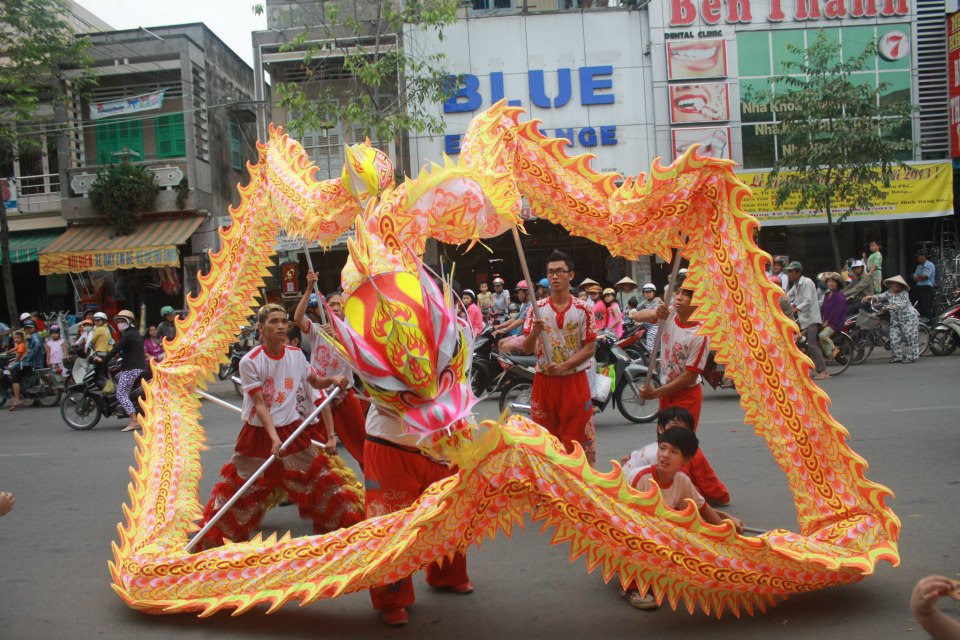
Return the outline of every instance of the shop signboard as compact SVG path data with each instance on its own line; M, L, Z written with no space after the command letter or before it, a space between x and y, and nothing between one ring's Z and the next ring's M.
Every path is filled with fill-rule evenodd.
M873 207L855 211L844 221L885 220L908 219L946 216L953 214L953 170L950 162L933 163L909 163L906 169L895 169L893 178L884 198ZM768 172L742 172L737 175L752 191L752 196L743 199L742 204L745 211L755 217L765 226L826 223L826 216L822 212L807 210L796 211L796 198L790 200L780 207L775 206L775 190L766 186ZM835 219L848 211L842 201L833 210Z
M727 150L719 156L732 158L749 169L771 168L783 151L777 130L779 114L770 108L769 95L783 89L773 80L785 71L783 63L798 58L794 50L806 49L822 30L828 38L840 44L842 57L858 56L872 41L877 43L877 54L855 81L882 87L881 100L910 102L916 73L911 48L913 5L907 0L659 0L649 3L653 113L669 115L656 123L656 154L673 159L692 142L710 141L713 147ZM953 112L960 122L960 90Z
M951 14L947 17L948 45L948 73L950 142L951 158L960 158L960 12Z
M411 139L411 152L416 166L458 154L463 135L472 118L501 99L527 110L523 119L539 119L543 134L569 140L567 150L571 155L590 153L598 158L591 164L596 170L635 173L645 168L656 154L650 142L654 136L652 117L647 114L646 87L650 85L649 64L639 13L623 11L596 11L487 17L462 20L445 28L443 41L420 29L409 28L404 40L412 44L408 49L424 57L443 52L455 91L443 104L426 106L431 113L443 119L446 131L438 136L420 135Z

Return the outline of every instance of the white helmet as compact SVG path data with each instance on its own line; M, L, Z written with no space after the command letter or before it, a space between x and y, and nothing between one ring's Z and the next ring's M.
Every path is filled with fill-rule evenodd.
M97 320L101 320L105 322L108 321L108 317L106 313L102 312L96 312L93 317L93 319Z
M498 277L494 278L493 283L495 285L499 284L500 285L504 285L504 281L501 277Z
M31 314L27 312L24 312L20 314L19 318L20 322L22 322L31 319Z
M643 291L652 291L656 292L657 290L656 286L652 283L648 282L643 285L642 288Z

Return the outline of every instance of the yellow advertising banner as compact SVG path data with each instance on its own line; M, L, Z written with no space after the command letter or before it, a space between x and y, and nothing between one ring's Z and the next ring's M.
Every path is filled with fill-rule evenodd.
M896 170L885 198L872 207L854 212L845 221L887 220L946 216L953 214L953 171L950 161L934 163L908 163L908 168ZM752 189L752 197L743 199L744 210L759 220L763 226L826 224L826 213L810 210L796 211L796 199L792 198L781 207L775 207L775 190L766 186L768 172L738 172L738 177ZM834 220L845 213L847 209L841 201L833 210Z
M39 266L41 275L73 273L92 271L109 271L120 269L159 267L180 267L179 250L175 246L149 247L148 248L54 253L39 255Z

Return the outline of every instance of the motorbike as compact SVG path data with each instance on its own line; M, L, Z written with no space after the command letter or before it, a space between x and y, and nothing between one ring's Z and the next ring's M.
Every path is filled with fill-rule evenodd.
M493 334L494 330L492 324L487 324L475 339L473 360L471 365L470 378L471 388L475 396L479 398L484 396L488 392L492 390L491 385L495 378L493 374L499 371L495 354L497 339Z
M103 416L122 418L128 418L114 393L105 392L98 386L96 366L90 364L81 382L73 385L66 390L61 408L61 416L68 426L76 430L88 430L96 426ZM142 375L135 383L130 393L130 398L140 415L143 413L139 400L143 397L142 382L150 378L149 372ZM111 374L119 369L119 361L114 361L109 368Z
M647 367L635 361L616 344L616 339L611 332L601 332L596 341L596 376L607 376L611 381L610 390L601 398L593 397L594 413L600 413L613 403L624 418L634 423L646 423L655 419L658 411L658 403L651 401L643 402L638 391L647 373ZM536 360L536 356L500 356L510 363L505 375L510 376L510 383L503 385L499 403L501 412L529 412ZM651 380L652 387L659 387L659 381L655 375Z
M59 404L63 391L63 387L57 375L49 368L37 368L23 378L21 382L21 400L25 402L31 399L34 406L53 407ZM0 355L0 368L3 372L2 380L0 380L0 408L9 400L13 398L12 383L8 367L14 358L12 354Z
M645 342L647 331L644 325L635 323L630 320L624 320L622 337L617 340L616 345L627 353L634 361L645 365L649 365L649 354Z
M947 356L952 354L960 344L960 298L953 300L953 306L948 309L934 320L933 326L930 331L930 349L936 356Z
M868 308L861 308L855 316L848 318L845 327L845 332L849 337L852 343L853 349L851 364L857 365L863 363L869 356L877 345L889 350L889 316L875 300L871 300ZM921 356L925 354L930 347L930 338L931 334L929 324L925 318L920 317L918 331L919 351Z
M249 339L253 331L253 327L244 326L241 330L240 340L231 345L229 353L229 361L220 365L217 376L221 380L230 380L239 375L239 367L240 361L252 348L249 343ZM234 382L235 391L242 396L242 389Z

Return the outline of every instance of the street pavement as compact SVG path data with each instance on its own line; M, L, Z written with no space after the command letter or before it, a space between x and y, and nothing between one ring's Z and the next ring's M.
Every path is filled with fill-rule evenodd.
M16 510L0 520L0 639L47 638L145 640L155 638L349 638L388 637L447 638L566 638L705 637L720 639L820 638L871 639L927 637L908 612L909 593L918 578L934 572L960 578L957 556L960 429L959 355L945 358L926 357L913 366L888 364L882 354L821 385L833 400L832 414L849 430L853 449L869 462L868 478L892 488L897 496L893 506L902 521L901 567L880 563L875 574L858 583L797 596L754 616L724 614L721 619L664 608L654 612L634 611L598 573L589 574L582 559L571 565L568 545L550 546L550 535L534 526L471 549L468 566L477 591L469 596L432 592L420 573L415 579L418 601L410 610L410 625L401 629L386 628L371 608L366 592L301 608L291 604L267 617L259 610L234 618L225 613L202 620L191 614L152 616L130 610L111 589L107 564L127 497L128 467L134 463L134 437L119 430L125 422L111 418L86 433L68 429L56 409L33 408L15 413L0 410L0 489L16 492ZM736 393L706 389L700 438L703 448L734 498L729 510L754 527L798 529L790 492L766 445L745 426ZM209 447L202 457L205 474L200 490L201 503L207 499L221 465L227 461L239 427L236 414L205 401L203 412ZM610 408L598 420L598 467L609 471L610 462L655 439L653 425L629 425ZM293 508L279 508L267 514L264 529L308 534ZM497 417L495 401L480 403L481 417ZM227 400L239 401L228 386L216 385L215 392ZM960 605L945 601L942 608L960 618Z

